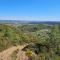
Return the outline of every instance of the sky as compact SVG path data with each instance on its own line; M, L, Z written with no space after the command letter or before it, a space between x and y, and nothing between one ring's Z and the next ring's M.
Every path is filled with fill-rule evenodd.
M37 21L60 21L60 0L0 0L0 20L24 20Z

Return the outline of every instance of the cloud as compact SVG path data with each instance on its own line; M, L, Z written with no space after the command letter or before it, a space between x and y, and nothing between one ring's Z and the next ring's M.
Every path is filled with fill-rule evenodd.
M23 16L18 16L20 17L14 16L0 16L0 20L21 20L25 21L23 20L28 21L28 20L31 21L60 21L60 17L54 17L48 16L49 17L42 16L44 17L40 16L41 17L35 16L36 17L30 16L31 17Z

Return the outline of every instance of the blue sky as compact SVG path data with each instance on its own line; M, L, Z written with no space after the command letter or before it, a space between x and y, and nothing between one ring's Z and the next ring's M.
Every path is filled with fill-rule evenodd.
M33 20L40 21L60 21L60 0L0 0L0 19L4 20L2 19L9 20L30 20L35 21Z

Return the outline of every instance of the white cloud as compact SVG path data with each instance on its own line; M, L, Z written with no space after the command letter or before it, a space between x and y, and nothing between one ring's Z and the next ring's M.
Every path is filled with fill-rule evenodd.
M36 17L30 16L32 17L22 16L18 17L14 16L0 16L0 20L23 20L27 21L25 20L36 21L60 21L60 17L48 17L50 16L46 17L45 16L43 17Z

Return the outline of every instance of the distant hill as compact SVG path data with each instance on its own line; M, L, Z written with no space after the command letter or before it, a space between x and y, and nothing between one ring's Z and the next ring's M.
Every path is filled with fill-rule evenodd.
M28 21L16 20L0 20L0 25L1 23L6 24L6 23L9 24L60 24L60 21Z
M27 23L27 21L23 21L15 20L0 20L0 23L4 23L11 24L18 24Z
M60 24L60 21L31 21L33 22L29 22L32 24Z

